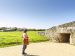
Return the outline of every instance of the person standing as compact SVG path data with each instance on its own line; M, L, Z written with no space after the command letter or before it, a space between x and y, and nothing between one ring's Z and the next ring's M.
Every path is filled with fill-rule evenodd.
M27 46L29 43L29 41L27 33L27 29L25 29L22 35L23 41L23 45L22 54L26 54L25 49L26 51Z

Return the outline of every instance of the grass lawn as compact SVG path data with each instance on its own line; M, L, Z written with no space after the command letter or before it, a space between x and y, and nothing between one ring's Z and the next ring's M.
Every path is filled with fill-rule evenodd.
M16 31L12 32L0 32L0 47L3 47L16 45L22 44L22 32ZM48 39L46 37L38 35L37 31L28 31L27 33L29 37L29 41L32 42L37 42L48 41Z

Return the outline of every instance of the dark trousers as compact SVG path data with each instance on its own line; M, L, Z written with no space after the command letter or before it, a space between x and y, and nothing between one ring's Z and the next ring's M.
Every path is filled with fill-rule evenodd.
M27 47L27 45L23 45L22 53L25 53L25 51Z

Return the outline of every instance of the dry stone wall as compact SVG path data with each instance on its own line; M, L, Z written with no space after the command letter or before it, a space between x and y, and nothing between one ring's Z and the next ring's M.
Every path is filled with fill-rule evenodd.
M66 36L67 38L69 36L70 37L68 41L69 41L70 44L75 44L75 27L55 27L53 28L47 29L45 32L45 36L49 38L51 40L49 41L56 42L63 42L63 40L67 40Z

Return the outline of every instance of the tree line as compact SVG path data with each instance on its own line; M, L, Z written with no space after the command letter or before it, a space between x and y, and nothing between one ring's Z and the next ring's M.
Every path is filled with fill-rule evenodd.
M31 29L23 28L11 27L0 27L0 31L5 32L9 31L7 32L12 31L22 31L26 29L29 31L45 31L45 29Z

